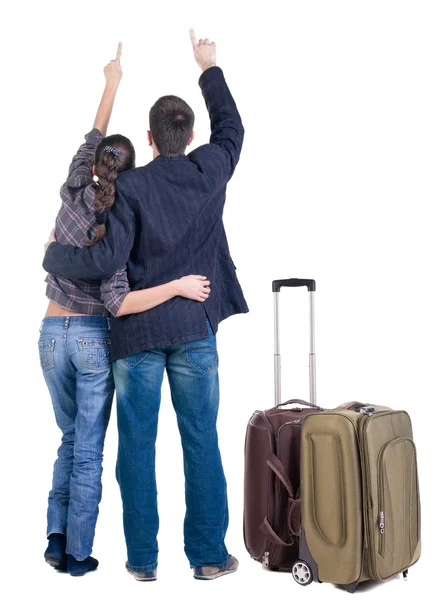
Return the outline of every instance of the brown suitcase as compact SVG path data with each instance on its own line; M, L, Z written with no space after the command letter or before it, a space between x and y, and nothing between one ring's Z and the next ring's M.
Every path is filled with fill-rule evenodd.
M273 281L274 306L275 350L274 360L275 368L275 407L265 411L261 410L255 411L248 424L245 445L244 524L244 534L245 544L250 556L272 570L284 568L290 569L298 558L300 523L300 468L301 424L304 417L323 410L315 405L314 296L315 284L313 280L290 279ZM309 358L310 382L310 402L299 400L290 400L281 404L281 383L279 337L279 294L281 287L304 287L308 288L310 300L310 354ZM282 406L291 406L285 410Z

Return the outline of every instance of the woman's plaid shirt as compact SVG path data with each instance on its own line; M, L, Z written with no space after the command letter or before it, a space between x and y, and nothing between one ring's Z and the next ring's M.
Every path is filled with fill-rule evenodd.
M60 191L62 204L56 219L56 238L59 243L82 247L86 239L91 239L96 231L94 208L95 187L92 170L95 160L95 151L103 136L98 129L94 129L85 136L85 140L74 157L70 166L67 179ZM63 277L48 275L45 280L47 284L46 294L49 299L61 306L75 312L96 316L106 316L110 313L115 316L125 297L130 291L126 268L116 272L111 278L101 281L86 280L73 282Z

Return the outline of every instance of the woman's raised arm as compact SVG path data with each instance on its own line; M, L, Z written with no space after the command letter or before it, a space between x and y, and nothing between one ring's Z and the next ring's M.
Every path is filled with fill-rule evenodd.
M99 130L103 136L106 136L107 130L111 115L118 87L123 74L120 61L122 50L122 43L120 42L117 50L116 59L111 61L105 66L104 71L106 82L104 91L97 112L93 127Z

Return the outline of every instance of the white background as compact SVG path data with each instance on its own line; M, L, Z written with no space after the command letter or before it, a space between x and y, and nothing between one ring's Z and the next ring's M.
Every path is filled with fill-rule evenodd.
M410 410L418 449L423 516L423 555L405 583L399 578L367 589L378 599L391 592L407 599L434 584L436 545L436 376L437 340L436 229L438 109L437 67L437 3L418 0L219 2L106 2L20 2L3 9L2 28L2 125L0 143L2 171L2 432L1 591L4 598L40 595L49 599L123 595L162 598L172 595L219 598L243 594L257 598L296 595L341 597L342 592L329 584L300 589L288 574L269 573L247 556L242 537L243 448L246 424L253 410L273 406L272 279L304 276L317 280L317 383L319 404L330 408L349 400L379 403ZM44 563L46 499L59 436L39 364L37 349L38 329L46 307L42 250L59 208L59 191L71 157L92 123L103 86L102 67L114 56L118 40L124 41L123 76L110 129L132 137L140 165L152 159L146 136L149 108L160 95L172 93L185 98L196 112L196 145L208 141L208 119L197 82L200 72L193 59L188 34L191 25L199 36L216 40L219 60L241 113L247 134L241 160L229 188L225 217L231 251L251 312L222 323L218 335L222 397L219 425L223 458L228 479L230 508L229 549L242 561L238 574L208 583L194 581L183 553L182 524L184 510L181 450L166 384L160 419L157 465L161 519L159 581L146 589L124 571L125 553L118 486L115 481L116 422L112 419L107 439L104 466L104 492L94 551L101 563L96 573L77 579L54 572ZM307 291L281 291L284 396L307 398Z

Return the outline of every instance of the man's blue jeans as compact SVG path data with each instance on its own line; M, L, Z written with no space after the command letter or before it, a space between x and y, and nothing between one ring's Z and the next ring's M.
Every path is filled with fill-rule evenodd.
M50 393L57 423L62 432L62 441L54 467L52 488L49 494L47 536L53 533L60 533L67 536L66 552L78 560L83 560L91 554L102 490L101 481L104 439L110 416L114 387L111 362L109 318L85 316L81 317L48 317L44 319L40 330L39 351L42 370Z
M228 523L228 510L226 484L218 444L216 425L219 401L218 360L215 336L207 319L209 334L208 338L140 353L117 361L114 366L117 395L117 406L119 437L117 476L121 491L124 514L124 528L128 554L128 565L131 570L141 572L153 570L157 565L158 550L157 537L159 524L155 470L155 447L163 374L166 369L182 443L184 462L186 505L184 528L185 550L191 566L201 566L209 564L222 565L229 557L224 541Z

